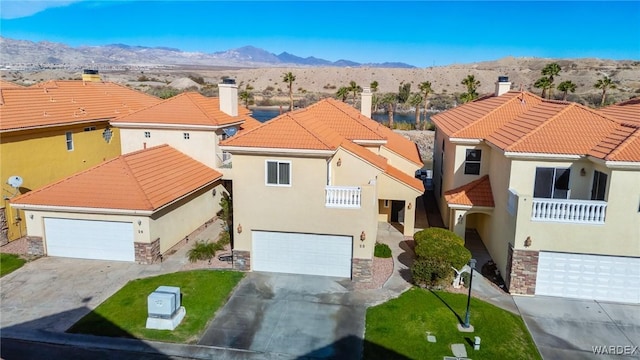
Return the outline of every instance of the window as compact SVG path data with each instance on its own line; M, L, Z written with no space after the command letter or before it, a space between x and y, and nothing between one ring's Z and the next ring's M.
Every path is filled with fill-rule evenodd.
M92 131L96 130L96 127L95 126L91 126L89 127L85 127L84 130L85 132Z
M187 140L190 138L190 134L188 133L183 133L183 137L186 141Z
M145 131L144 133L144 137L146 138L150 138L151 135L149 131Z
M72 132L67 132L65 133L66 141L66 147L68 151L72 151L74 149L73 142L73 136Z
M108 143L110 143L111 139L113 135L112 129L108 127L103 131L102 135L104 140Z
M291 186L291 174L290 170L291 164L290 162L270 161L266 161L266 183L269 185L278 185Z
M545 198L568 199L570 191L569 189L570 169L566 168L536 168L536 175L534 187L534 198Z
M464 174L478 175L480 174L481 156L481 150L477 149L466 149L466 156L464 168Z
M591 195L591 200L600 200L604 201L605 197L607 178L607 174L599 171L594 171L594 174Z

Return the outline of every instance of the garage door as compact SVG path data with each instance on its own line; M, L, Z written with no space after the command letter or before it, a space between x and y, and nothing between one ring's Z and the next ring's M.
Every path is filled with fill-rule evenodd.
M89 259L128 261L134 261L133 223L123 222L97 221L51 218L45 218L45 238L48 256L54 256Z
M539 257L535 295L544 295L632 303L640 303L640 258L592 255L548 252L540 252Z
M351 277L352 241L352 237L346 236L340 236L309 234L273 232L253 231L252 235L253 249L251 256L252 268L256 271L276 272L339 277Z

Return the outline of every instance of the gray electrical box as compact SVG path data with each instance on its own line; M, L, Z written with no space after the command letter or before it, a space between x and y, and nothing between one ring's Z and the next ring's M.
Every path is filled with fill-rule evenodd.
M153 292L148 297L148 317L157 318L171 318L175 310L175 296L169 293L165 293Z
M179 287L169 286L160 286L154 291L156 292L169 293L174 294L175 300L175 310L179 309L181 305L181 298L180 289Z

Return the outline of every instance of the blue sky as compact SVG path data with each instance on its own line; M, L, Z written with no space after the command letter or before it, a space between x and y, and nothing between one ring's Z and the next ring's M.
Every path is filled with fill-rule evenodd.
M558 2L554 1L500 1L494 2L472 1L425 1L407 2L359 1L288 2L284 1L234 2L212 1L68 1L0 0L0 34L5 37L23 40L61 42L75 47L121 43L129 45L174 47L186 51L212 52L252 45L277 54L285 51L300 56L314 56L330 60L347 59L363 63L393 61L403 62L422 67L498 59L505 56L563 58L591 57L640 60L640 1L607 2L587 1Z

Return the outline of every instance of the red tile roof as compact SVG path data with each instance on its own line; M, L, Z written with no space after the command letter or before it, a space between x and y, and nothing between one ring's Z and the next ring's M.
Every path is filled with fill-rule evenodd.
M640 98L634 98L620 103L605 107L599 110L604 114L624 122L640 124Z
M54 81L50 81L29 87L15 88L2 88L0 96L0 116L2 120L0 124L0 132L15 131L28 128L33 128L100 121L104 121L159 103L160 99L128 88L124 86L108 82Z
M595 146L589 151L588 155L609 161L614 161L635 162L640 161L640 126L635 126L624 124L620 124L604 139Z
M115 126L124 123L161 124L180 125L203 126L208 126L217 127L240 122L246 119L256 120L249 117L250 111L243 107L238 107L238 116L234 117L220 110L219 98L212 98L204 96L196 92L187 92L175 96L158 103L153 106L148 107L129 114L125 114L110 122Z
M494 207L494 203L489 176L485 174L485 176L459 187L445 192L444 196L446 201L450 205L476 206L481 207Z
M15 88L23 88L23 86L15 83L3 80L0 80L0 89Z
M221 178L222 174L167 145L163 145L123 155L71 176L15 198L10 202L20 205L93 208L110 209L154 211L184 196Z

